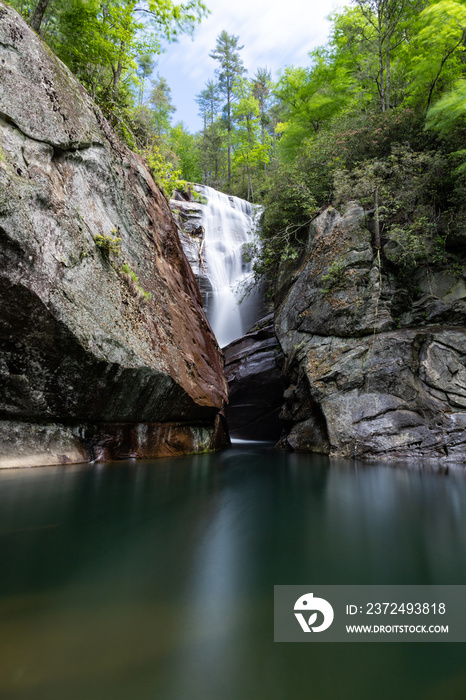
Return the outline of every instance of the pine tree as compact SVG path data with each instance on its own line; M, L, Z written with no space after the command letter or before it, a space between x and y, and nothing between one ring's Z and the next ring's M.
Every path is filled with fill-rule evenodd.
M218 61L220 65L216 72L219 82L219 90L226 100L225 109L225 119L228 137L228 191L230 194L231 188L231 142L232 120L232 103L234 98L233 89L236 80L245 72L246 72L241 58L238 52L244 47L238 45L239 37L234 35L229 35L224 29L217 39L216 46L210 57Z
M209 124L212 125L218 113L220 102L219 87L213 80L209 80L206 84L206 88L196 96L196 101L199 106L199 115L202 117L205 130Z

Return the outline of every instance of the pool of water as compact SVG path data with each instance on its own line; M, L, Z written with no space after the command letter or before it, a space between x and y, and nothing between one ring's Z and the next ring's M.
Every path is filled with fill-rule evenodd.
M464 700L466 696L466 644L274 644L273 639L273 585L281 584L466 584L466 471L437 471L405 466L368 465L319 457L275 452L268 444L240 444L219 454L153 461L7 471L0 473L0 699L5 700L387 700Z

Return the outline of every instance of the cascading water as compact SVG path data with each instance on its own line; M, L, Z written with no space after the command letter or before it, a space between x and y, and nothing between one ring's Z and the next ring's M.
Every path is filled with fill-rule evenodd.
M227 195L207 186L198 186L197 190L207 199L207 204L202 207L201 223L204 229L204 243L203 258L207 275L213 289L207 293L206 304L206 314L220 346L223 347L244 334L260 317L262 300L260 290L254 289L243 298L248 281L252 279L252 264L244 261L244 245L253 241L261 210L250 203L237 197Z

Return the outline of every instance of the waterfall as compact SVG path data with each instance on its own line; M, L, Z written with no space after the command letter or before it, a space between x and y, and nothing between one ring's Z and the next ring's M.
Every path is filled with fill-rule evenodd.
M252 264L244 261L243 248L245 244L253 241L261 211L259 207L237 197L227 195L207 186L196 186L197 191L207 199L207 204L202 207L201 222L204 229L203 260L212 289L207 292L205 303L207 317L221 347L242 336L260 317L262 301L260 291L256 289L243 298L248 282L252 280Z

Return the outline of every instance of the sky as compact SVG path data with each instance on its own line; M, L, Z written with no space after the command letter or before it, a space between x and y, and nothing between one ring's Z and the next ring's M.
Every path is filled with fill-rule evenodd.
M277 71L288 65L309 65L308 52L326 43L330 27L328 15L344 3L332 0L203 0L212 13L196 27L193 37L182 36L178 42L165 45L166 51L158 57L158 64L155 71L166 79L171 90L172 101L177 110L173 118L173 124L182 120L191 133L200 130L203 126L194 97L204 88L207 81L215 78L214 72L219 63L209 57L215 46L218 35L225 29L228 33L239 36L239 44L244 46L240 54L251 78L258 67L268 67L272 72L272 77L276 79Z

